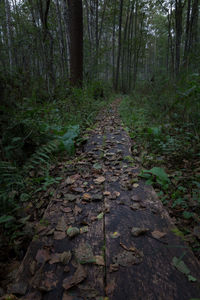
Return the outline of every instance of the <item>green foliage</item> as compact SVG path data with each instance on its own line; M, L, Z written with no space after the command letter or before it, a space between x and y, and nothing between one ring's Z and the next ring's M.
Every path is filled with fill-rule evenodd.
M124 124L129 127L131 137L133 141L133 150L140 158L142 165L145 170L140 175L146 179L148 184L154 185L163 204L169 207L169 213L176 218L180 230L188 234L199 223L200 209L200 178L199 174L200 150L200 108L199 104L200 94L200 76L196 74L192 74L184 78L176 85L165 79L157 78L158 82L151 85L148 83L144 83L138 86L132 96L124 97L120 107L120 111ZM199 247L199 242L192 242L196 247ZM163 170L167 170L167 175Z
M6 234L15 240L18 230L26 223L19 222L22 208L25 203L31 201L34 206L37 206L35 199L38 193L46 191L53 185L57 185L60 181L61 177L52 176L50 170L51 164L55 162L58 157L65 155L65 160L75 153L76 143L80 144L83 139L81 135L84 129L93 123L96 115L100 108L105 105L104 101L92 98L91 88L84 87L83 89L68 89L68 98L64 97L64 93L59 92L60 99L58 98L52 101L44 101L39 91L33 92L31 97L28 97L28 91L26 97L18 99L18 93L14 103L10 100L12 88L3 98L9 101L4 101L0 111L0 133L2 137L1 141L0 160L0 226L3 231L9 229ZM17 78L11 78L10 83L14 82Z
M74 125L69 127L67 132L62 136L60 138L60 143L59 147L61 150L65 150L70 154L74 154L75 150L75 139L79 136L80 130L80 126L78 125Z
M166 173L163 168L158 167L154 167L150 170L143 170L140 175L140 176L148 179L147 182L147 184L153 184L154 180L154 176L157 183L162 186L163 189L167 189L170 182L170 181L167 174Z

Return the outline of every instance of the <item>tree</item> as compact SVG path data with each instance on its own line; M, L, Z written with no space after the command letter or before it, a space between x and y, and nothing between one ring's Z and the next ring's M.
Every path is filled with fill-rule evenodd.
M68 0L69 13L70 17L70 77L71 85L74 86L82 86L83 76L83 16L82 1L80 0Z

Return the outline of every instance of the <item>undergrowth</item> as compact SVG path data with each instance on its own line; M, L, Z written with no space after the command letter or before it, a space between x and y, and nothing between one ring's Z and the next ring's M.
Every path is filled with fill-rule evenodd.
M9 92L9 87L4 97L0 111L0 217L0 247L14 247L14 244L21 244L26 237L27 231L21 229L26 227L27 222L30 218L30 207L35 208L40 210L41 205L47 205L49 202L40 205L40 192L53 193L51 187L55 186L60 182L61 178L52 173L52 165L63 158L68 159L74 155L76 146L81 144L84 140L83 132L86 128L91 127L100 108L106 104L106 100L109 93L109 88L101 83L97 82L93 82L82 89L75 88L73 89L66 88L65 92L55 94L54 99L48 100L33 94L29 96L22 97L21 93L16 93L15 101L13 101L14 93ZM12 82L12 77L6 84Z
M200 250L200 229L199 225L200 219L200 77L196 74L194 74L175 85L167 81L159 81L156 86L148 83L139 86L133 95L124 97L120 109L121 116L129 131L133 144L133 154L142 165L144 169L140 175L146 179L148 184L153 184L163 203L167 206L172 217L176 217L176 224L183 233L185 237L191 244L194 250L199 256Z

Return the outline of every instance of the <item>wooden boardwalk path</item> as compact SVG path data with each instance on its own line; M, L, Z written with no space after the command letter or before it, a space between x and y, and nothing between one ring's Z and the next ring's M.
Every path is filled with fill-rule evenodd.
M174 226L162 204L157 198L155 192L138 177L139 169L138 163L131 159L130 139L121 124L117 111L118 100L106 111L102 112L96 127L91 134L83 152L70 165L66 165L66 171L71 170L71 175L64 178L58 189L54 199L50 202L43 218L44 222L37 226L37 233L29 247L26 255L17 275L16 282L8 287L8 293L16 295L16 299L33 300L79 300L83 299L110 300L187 300L200 297L200 265L191 251L183 241L173 233ZM194 282L190 281L193 277L198 279Z

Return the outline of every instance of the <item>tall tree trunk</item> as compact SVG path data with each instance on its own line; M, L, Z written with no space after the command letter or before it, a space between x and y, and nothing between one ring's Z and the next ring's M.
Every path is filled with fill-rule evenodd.
M99 0L96 0L96 5L95 9L96 13L95 16L96 14L95 27L95 38L96 46L95 57L96 55L95 64L95 70L96 68L95 72L97 77L98 75L98 61L99 45Z
M113 83L113 87L115 87L115 35L116 19L116 1L114 0L115 4L114 3L114 8L113 23L112 38L112 71Z
M117 60L116 77L115 86L115 90L118 90L119 76L120 65L121 51L121 36L122 22L123 6L123 0L120 0L120 5L119 22L119 28L118 45L118 53Z
M70 16L70 77L71 85L80 87L82 86L83 76L83 16L82 1L80 0L68 0L68 4Z
M65 48L63 34L62 19L60 7L59 1L57 0L56 1L56 9L57 13L58 29L59 42L60 56L60 69L62 76L64 75L65 71L65 58L66 50Z
M124 31L123 42L122 56L121 65L121 78L122 86L122 90L125 94L126 90L126 83L124 71L125 63L125 55L127 51L126 40L127 42L127 31L129 20L130 14L129 16L130 4L130 0L128 3L127 11L127 15L125 23Z
M183 63L185 67L187 66L188 62L189 46L189 42L190 26L190 21L191 5L191 0L188 0L187 12L186 25L185 41L184 50L184 54Z
M6 21L7 37L8 48L9 62L9 66L11 72L13 68L12 48L11 35L11 28L10 13L10 9L9 0L5 0L5 7Z
M181 48L182 29L182 13L183 9L182 0L176 0L175 5L175 19L176 37L176 60L175 64L176 78L180 77L179 76L180 66Z

